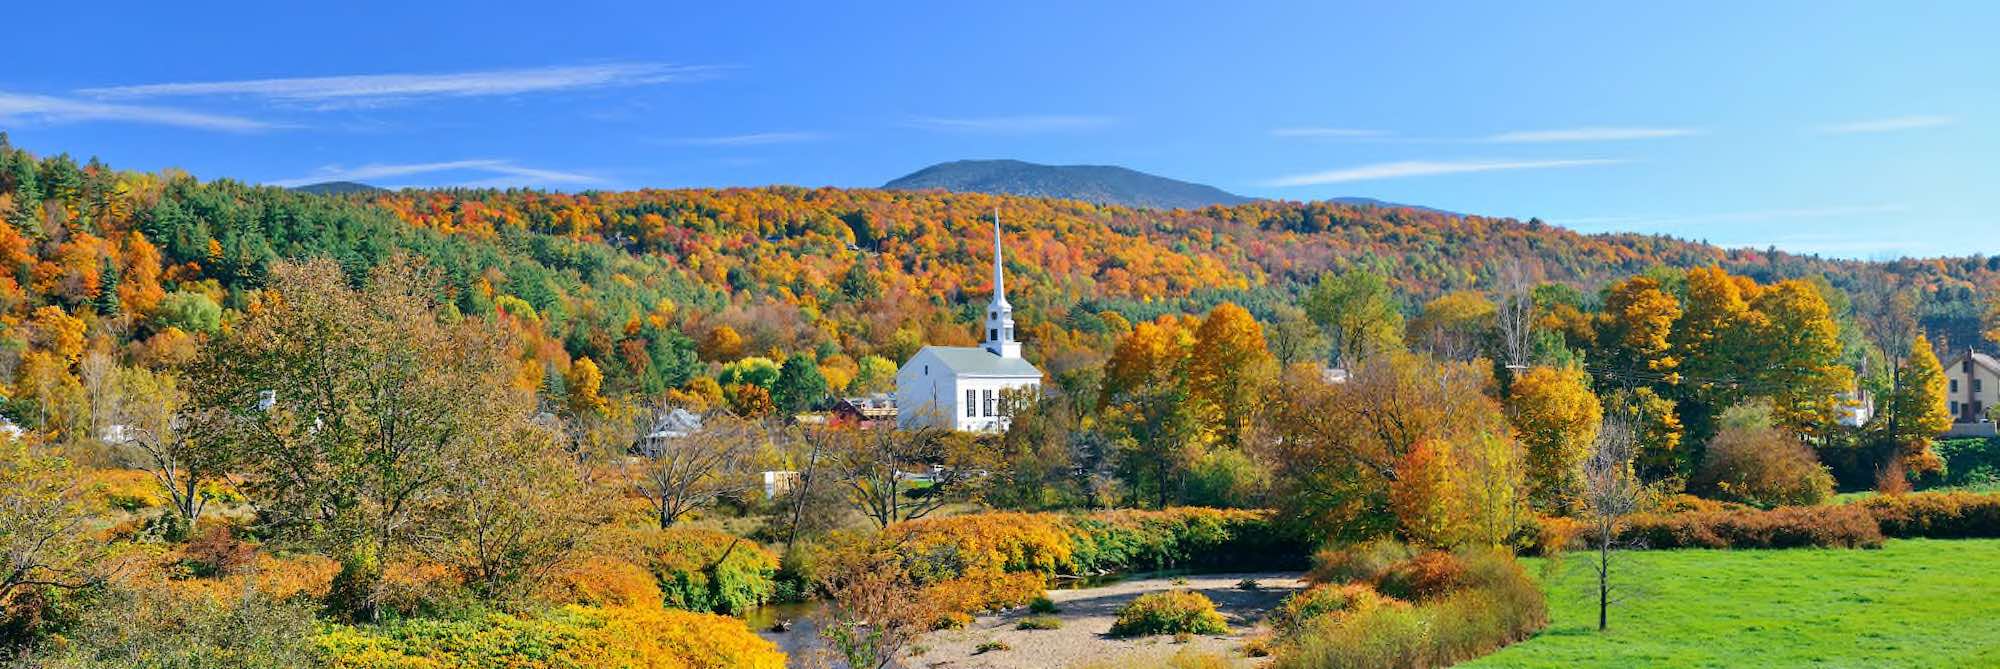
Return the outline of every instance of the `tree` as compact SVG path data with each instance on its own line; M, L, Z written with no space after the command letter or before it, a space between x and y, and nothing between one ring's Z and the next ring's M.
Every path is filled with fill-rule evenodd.
M816 363L810 355L794 355L787 358L781 367L778 377L771 388L772 403L781 411L788 415L808 410L822 401L827 395L827 384Z
M1777 426L1807 438L1823 439L1835 428L1841 395L1854 388L1852 371L1841 362L1842 347L1839 329L1830 308L1812 283L1791 279L1766 288L1754 298L1750 308L1763 316L1752 323L1760 354L1749 368L1768 390Z
M966 435L927 428L906 431L882 428L866 430L827 428L825 462L850 506L871 520L879 528L924 517L950 503L971 498L981 477L981 470L997 464L983 455L980 442Z
M219 479L227 472L228 455L200 445L202 431L215 427L212 414L196 414L187 406L188 398L173 376L133 368L119 369L123 400L115 419L126 426L127 444L138 449L145 456L140 465L151 473L171 503L172 510L179 515L183 529L192 529L209 499L201 490L204 483Z
M571 415L588 415L602 413L608 406L608 402L602 395L603 375L597 364L588 357L583 357L573 362L564 377L565 402Z
M485 426L495 437L483 448L464 454L443 477L440 510L415 545L423 555L452 569L475 593L490 600L522 597L572 555L607 515L608 502L588 483L577 459L566 450L555 427L530 423L525 415L516 414L510 424Z
M82 483L82 476L62 457L38 453L25 441L0 432L0 511L0 585L0 616L8 615L24 594L45 589L75 590L103 583L112 573L103 543L87 531L92 515L86 501L88 490ZM0 636L0 651L4 651L11 640Z
M757 422L720 413L708 414L694 429L669 423L675 416L674 410L666 407L645 413L635 428L638 434L637 491L652 503L660 528L671 527L688 513L721 499L756 487L754 465L770 441L765 428Z
M1398 531L1422 537L1429 529L1401 527L1391 496L1411 473L1410 466L1462 467L1463 452L1477 445L1480 435L1503 435L1502 411L1483 390L1490 378L1478 364L1443 362L1408 353L1395 353L1368 360L1344 383L1327 383L1314 370L1290 369L1282 383L1287 392L1273 398L1270 420L1272 435L1258 444L1266 460L1280 465L1273 468L1274 501L1281 518L1344 541L1365 540ZM1430 455L1414 455L1421 448L1433 449Z
M1952 419L1947 404L1947 384L1942 367L1933 352L1928 338L1920 334L1915 337L1896 375L1902 381L1880 401L1881 411L1869 424L1875 438L1888 452L1882 467L1886 475L1932 471L1942 466L1942 462L1931 449L1933 439L1950 428Z
M204 294L182 290L178 290L162 298L154 317L155 323L161 327L170 327L193 333L216 333L220 328L222 309L214 300Z
M273 265L266 304L248 311L238 325L207 351L197 369L195 408L219 417L207 446L232 456L267 518L285 533L326 551L341 563L329 606L350 619L375 619L384 562L409 549L436 526L436 511L450 501L451 481L477 455L498 447L509 434L493 429L533 413L533 399L508 384L515 372L502 332L475 318L447 326L434 313L435 278L416 262L388 262L371 273L361 289L352 288L339 266L328 259Z
M1455 291L1438 297L1425 304L1419 315L1408 323L1409 337L1416 347L1444 360L1469 360L1480 353L1487 332L1492 329L1498 311L1495 304L1479 293L1470 291Z
M1304 298L1303 305L1307 313L1326 333L1331 345L1330 362L1337 366L1353 367L1369 355L1402 347L1403 317L1385 278L1373 272L1356 269L1337 274L1324 274Z
M877 355L866 355L858 361L858 370L848 389L852 393L863 394L893 390L897 367L892 361Z
M1636 435L1627 416L1614 416L1606 419L1599 429L1588 456L1582 463L1583 498L1587 531L1596 550L1591 566L1597 578L1597 596L1599 607L1598 630L1608 630L1608 610L1614 600L1613 574L1615 555L1620 546L1619 533L1627 516L1637 511L1642 490L1631 468L1636 446Z
M1271 381L1275 371L1275 363L1265 347L1263 329L1248 312L1232 303L1225 302L1211 310L1196 332L1188 365L1189 397L1211 428L1217 444L1234 449L1243 446L1254 415L1263 401L1261 389Z
M1604 308L1597 331L1599 359L1604 360L1610 372L1627 381L1656 382L1672 385L1678 381L1677 369L1679 360L1674 354L1670 338L1671 327L1681 314L1680 304L1673 296L1663 291L1656 279L1644 276L1635 276L1613 284L1606 291Z
M1508 401L1508 418L1527 451L1526 470L1530 498L1538 509L1560 511L1573 501L1579 491L1576 478L1577 466L1588 456L1602 416L1599 400L1591 391L1588 376L1580 370L1537 366L1520 375L1513 383Z
M1501 269L1498 276L1499 286L1494 319L1495 333L1498 340L1499 360L1508 370L1525 369L1534 359L1534 344L1536 306L1527 278L1518 261L1509 261Z
M1315 362L1324 358L1327 345L1322 331L1301 309L1281 304L1277 312L1277 319L1267 330L1269 350L1281 369L1296 363Z

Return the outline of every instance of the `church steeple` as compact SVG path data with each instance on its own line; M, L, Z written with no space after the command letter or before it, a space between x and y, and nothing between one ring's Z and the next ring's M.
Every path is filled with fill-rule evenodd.
M996 207L994 214L993 228L994 232L993 293L988 309L988 317L986 321L986 338L981 347L994 354L1006 358L1021 358L1021 344L1014 339L1014 324L1011 305L1006 298L1004 284L1004 266L998 212Z

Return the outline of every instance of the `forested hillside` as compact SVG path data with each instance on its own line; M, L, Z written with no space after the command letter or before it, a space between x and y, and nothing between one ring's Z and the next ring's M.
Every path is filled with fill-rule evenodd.
M1592 294L1604 280L1664 266L1716 266L1764 282L1817 275L1850 292L1905 281L1922 288L1924 321L1934 338L1958 347L1979 342L1974 288L1993 283L2000 259L1970 258L1874 264L1751 250L1728 250L1654 235L1582 235L1540 223L1367 206L1279 201L1166 212L1012 196L782 187L567 193L480 190L410 191L319 196L170 172L136 173L8 148L0 149L0 261L13 270L0 278L1 345L15 389L27 354L39 347L25 322L71 318L90 336L110 338L144 358L172 358L253 302L272 262L285 257L331 256L356 276L400 252L421 256L445 275L449 301L463 316L504 313L530 343L521 350L545 376L520 383L559 383L576 359L591 358L608 392L663 392L742 356L814 351L843 386L856 379L882 387L882 362L897 362L924 343L969 344L988 282L990 218L997 208L1005 234L1010 287L1032 357L1054 372L1102 360L1127 324L1174 312L1200 313L1227 299L1268 322L1327 270L1364 268L1385 274L1411 314L1423 299L1459 289L1489 290L1502 269L1516 265L1531 279L1571 283Z

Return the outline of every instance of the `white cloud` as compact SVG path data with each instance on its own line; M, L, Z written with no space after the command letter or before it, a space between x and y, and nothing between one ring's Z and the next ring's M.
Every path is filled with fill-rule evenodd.
M470 159L427 163L387 164L369 164L350 168L334 165L322 167L309 176L269 182L275 186L290 187L329 181L354 181L365 182L379 179L445 172L480 172L495 176L473 182L484 187L554 184L594 184L603 181L597 177L584 174L520 166L508 160L490 159Z
M724 136L679 138L667 141L672 144L695 146L734 147L809 142L827 139L828 135L817 132L763 132Z
M1518 131L1504 132L1486 137L1483 141L1493 143L1543 143L1566 142L1619 141L1679 137L1703 134L1702 130L1687 128L1603 127L1579 127L1575 128L1529 131Z
M122 99L188 96L246 96L293 103L360 103L422 97L470 97L654 84L700 80L717 76L718 68L703 66L678 66L659 63L616 63L595 65L569 66L432 74L385 74L195 82L162 83L80 89L79 93L103 98Z
M1482 172L1575 167L1617 164L1625 161L1613 159L1572 159L1566 160L1504 161L1499 160L1483 161L1476 160L1456 161L1407 161L1373 164L1320 172L1285 176L1266 182L1265 186L1282 187L1316 185L1396 178Z
M1822 134L1852 134L1890 132L1943 126L1955 123L1955 118L1937 115L1911 115L1905 116L1864 120L1818 126L1815 130Z
M1111 118L1099 116L1071 115L1025 115L1015 116L964 118L920 117L909 120L909 125L920 128L942 131L1013 134L1082 130L1105 126L1113 123Z
M282 127L276 124L241 117L189 111L169 108L83 101L46 96L0 92L0 121L23 123L35 122L54 123L97 121L138 123L235 132L250 132Z
M1283 138L1328 139L1359 139L1385 137L1391 134L1385 131L1365 129L1316 127L1290 127L1273 129L1270 135Z

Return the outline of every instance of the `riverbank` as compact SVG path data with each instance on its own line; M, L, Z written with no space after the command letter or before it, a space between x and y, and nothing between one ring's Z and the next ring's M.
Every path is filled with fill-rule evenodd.
M1255 663L1241 656L1241 644L1259 629L1263 616L1289 594L1305 586L1298 572L1261 572L1130 579L1085 589L1051 590L1046 594L1060 609L1061 628L1050 630L1017 630L1019 621L1031 615L1026 608L979 617L964 629L935 632L915 642L917 654L907 661L908 666L995 669L1036 669L1069 667L1096 662L1119 667L1121 657L1152 657L1186 648L1226 655L1243 667ZM1174 589L1196 590L1211 599L1229 623L1230 634L1192 637L1184 646L1165 636L1122 639L1107 636L1119 609L1141 594ZM980 645L996 642L1006 645L1007 649L979 652ZM1248 591L1237 586L1245 579L1256 579L1260 588Z

